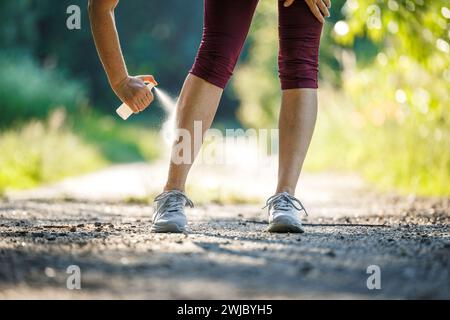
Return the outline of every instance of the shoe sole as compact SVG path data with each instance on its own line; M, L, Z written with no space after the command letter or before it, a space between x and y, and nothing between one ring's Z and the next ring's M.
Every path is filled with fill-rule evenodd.
M275 233L303 233L305 232L302 226L297 223L297 222L292 220L285 217L281 218L279 218L275 220L270 223L268 228L268 232Z
M151 230L152 233L182 233L186 231L186 229L185 227L181 227L178 225L174 223L166 223L168 224L160 225L152 225Z

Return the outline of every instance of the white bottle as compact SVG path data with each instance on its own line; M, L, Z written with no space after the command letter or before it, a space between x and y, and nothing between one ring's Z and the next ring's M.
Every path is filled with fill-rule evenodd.
M116 109L116 113L124 120L127 120L129 116L131 116L133 113L132 109L127 105L124 103L123 103ZM147 88L151 91L152 89L156 84L152 82L147 85Z

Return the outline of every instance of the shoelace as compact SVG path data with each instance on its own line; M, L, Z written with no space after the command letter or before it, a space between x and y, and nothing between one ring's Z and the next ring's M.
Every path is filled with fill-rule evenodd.
M265 209L267 207L273 206L275 210L288 211L293 207L299 211L304 211L304 212L307 216L308 214L305 208L299 199L298 199L286 192L282 192L274 195L270 197L269 198L266 203L266 205L261 209Z
M169 190L171 191L166 191L155 197L154 201L157 202L163 201L162 202L157 211L155 215L154 220L161 216L162 212L172 212L180 210L183 208L183 203L182 199L186 201L185 206L194 207L193 203L183 192L176 190Z

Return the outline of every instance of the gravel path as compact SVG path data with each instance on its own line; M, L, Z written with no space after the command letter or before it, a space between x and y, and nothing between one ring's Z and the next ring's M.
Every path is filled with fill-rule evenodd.
M266 232L267 218L260 205L230 205L208 204L189 209L190 232L186 234L151 234L149 230L152 211L151 205L81 199L62 200L53 195L39 199L39 192L12 195L0 202L0 298L74 298L78 299L125 298L185 298L189 299L244 298L339 298L450 299L450 240L449 217L450 199L429 199L378 194L363 186L353 177L328 174L303 176L304 199L311 215L304 218L306 234L270 234ZM66 269L72 265L79 266L81 273L81 290L71 290L66 287L67 276ZM379 266L381 271L381 289L368 290L366 282L368 277L367 267L371 265ZM85 184L90 180L83 177Z

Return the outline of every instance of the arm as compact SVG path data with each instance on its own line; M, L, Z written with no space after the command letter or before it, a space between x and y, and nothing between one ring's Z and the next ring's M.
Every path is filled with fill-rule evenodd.
M92 33L99 56L108 77L109 82L113 90L121 101L125 103L136 113L145 109L153 100L153 96L150 90L148 90L144 82L150 82L157 83L151 75L143 76L137 76L135 77L129 76L122 53L119 39L115 23L114 10L120 0L89 0L88 7Z

